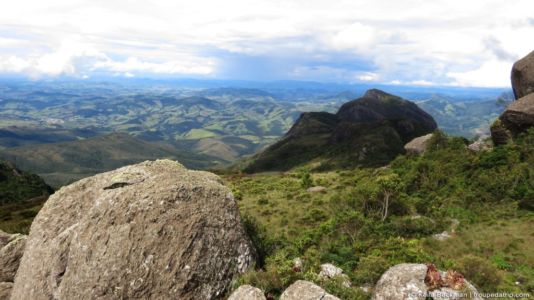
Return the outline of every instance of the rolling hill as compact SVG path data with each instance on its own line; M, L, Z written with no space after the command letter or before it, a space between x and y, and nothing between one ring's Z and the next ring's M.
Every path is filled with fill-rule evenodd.
M56 186L61 186L84 177L123 166L147 160L152 160L162 158L169 158L177 160L190 168L206 168L223 162L211 156L183 151L179 151L170 145L147 142L123 133L115 133L107 135L81 140L31 146L18 147L6 149L0 152L0 157L12 162L24 170L29 170L42 176L49 185Z

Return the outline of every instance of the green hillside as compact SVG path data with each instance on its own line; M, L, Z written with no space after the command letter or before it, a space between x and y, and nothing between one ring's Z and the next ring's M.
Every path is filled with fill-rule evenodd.
M146 160L152 160L160 158L171 158L179 161L189 168L206 168L221 163L221 160L202 154L193 154L187 151L180 151L171 146L164 144L144 141L123 133L118 133L86 139L59 143L43 144L39 146L30 146L11 148L0 151L0 156L14 163L21 168L39 174L48 183L53 186L61 186L82 178L123 166L140 162Z
M234 174L226 175L225 179L233 189L247 227L261 255L261 267L244 275L237 284L248 283L276 296L296 279L313 280L341 299L369 299L371 295L361 291L360 286L373 285L387 268L399 263L434 263L441 269L453 268L460 271L482 291L534 292L534 256L531 250L534 232L534 128L511 144L497 147L492 150L478 153L468 150L464 139L447 136L437 131L428 150L421 156L399 156L384 168L359 168L326 172L309 172L314 163L304 164L283 173ZM332 263L342 268L353 283L353 288L347 288L337 281L323 281L316 276L321 263ZM301 272L294 272L292 260L298 257L305 261ZM439 241L432 236L447 230L451 235L450 239ZM324 192L307 192L309 186L323 186Z
M9 162L0 160L0 205L5 205L5 204L18 202L44 196L45 198L54 191L37 175L22 171Z

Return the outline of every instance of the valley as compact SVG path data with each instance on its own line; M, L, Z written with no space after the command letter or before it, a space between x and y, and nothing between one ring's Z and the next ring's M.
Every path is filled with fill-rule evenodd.
M277 82L267 83L241 82L179 81L175 82L157 81L101 81L73 82L67 81L33 82L15 81L0 81L0 157L13 160L23 168L43 176L49 184L58 187L77 179L120 166L114 159L125 163L161 157L179 157L187 167L199 169L219 169L237 163L278 141L304 112L336 112L342 104L363 95L367 87L362 85L343 85L306 82ZM400 86L385 86L386 91L394 91L414 101L433 116L445 132L470 138L489 134L488 125L503 111L511 96L511 92L501 89L404 87ZM99 138L114 133L126 134L132 137L128 142L116 141ZM56 166L60 161L62 166L58 171ZM128 155L122 151L129 146ZM158 149L149 152L146 148ZM63 154L55 153L60 148Z

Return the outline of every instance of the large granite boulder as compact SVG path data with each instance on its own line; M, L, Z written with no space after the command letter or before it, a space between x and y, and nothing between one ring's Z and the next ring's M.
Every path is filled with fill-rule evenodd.
M255 287L248 285L242 285L236 290L232 293L228 299L229 300L266 300L266 298L263 292L259 289Z
M477 291L473 285L465 281L463 290L456 290L446 287L437 288L430 291L425 282L425 278L427 274L427 266L423 264L399 264L388 269L382 276L374 288L372 300L421 300L428 299L427 296L431 296L435 299L454 300L464 299L464 293L470 294L470 299L481 300L483 299L476 295ZM445 275L442 271L441 276Z
M531 93L534 93L534 50L526 56L518 61L514 63L511 74L512 85L515 97L517 99L521 98Z
M534 92L511 103L501 115L497 121L492 125L491 129L492 139L495 144L504 144L512 138L534 126Z
M333 295L327 293L325 290L311 282L302 280L298 280L288 287L283 293L280 298L280 300L341 300Z
M188 170L178 163L170 160L159 160L140 163L90 177L62 188L47 201L32 224L24 255L17 273L12 293L12 299L210 299L222 297L235 276L253 264L254 251L241 223L236 203L230 190L222 184L221 179L212 173Z

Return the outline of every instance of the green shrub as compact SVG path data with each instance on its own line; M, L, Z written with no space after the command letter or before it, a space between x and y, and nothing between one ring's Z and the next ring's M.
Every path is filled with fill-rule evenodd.
M265 198L261 198L258 200L258 204L261 205L265 205L269 204L269 200Z
M310 171L304 171L301 176L300 180L301 182L301 186L306 189L313 186L313 181L309 172Z
M457 263L457 268L464 276L467 280L473 283L483 291L489 292L494 290L501 282L502 278L499 272L499 269L495 267L486 259L472 255L473 254L467 254L460 259Z
M427 217L421 216L414 217L412 216L406 216L404 217L399 217L395 219L391 222L392 229L396 234L407 237L417 237L426 236L434 233L438 231L438 226L437 222Z

